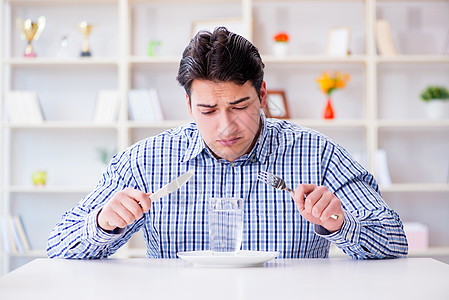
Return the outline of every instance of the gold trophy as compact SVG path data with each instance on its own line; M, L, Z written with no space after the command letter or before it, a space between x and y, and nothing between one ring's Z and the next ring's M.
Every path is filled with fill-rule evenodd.
M33 49L31 42L34 40L38 40L40 35L45 27L46 23L46 18L42 16L38 18L37 24L30 19L23 20L19 18L17 20L17 25L21 32L22 39L26 39L27 43L24 54L24 57L36 57L36 54Z
M84 22L79 23L78 28L83 36L82 46L80 56L83 57L90 57L91 55L91 53L89 47L88 37L91 32L92 26L93 25L89 24L85 21L82 21Z

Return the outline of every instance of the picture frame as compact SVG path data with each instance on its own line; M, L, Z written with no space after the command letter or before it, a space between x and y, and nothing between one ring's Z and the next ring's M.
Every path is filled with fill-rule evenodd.
M201 30L213 31L216 27L221 27L221 26L225 27L230 31L240 35L248 39L250 38L250 33L243 19L235 18L230 18L226 19L222 19L200 20L196 20L192 22L191 35L191 39Z
M286 96L284 91L280 90L268 90L267 93L267 106L263 109L266 117L271 118L287 119L290 118L289 110L288 108Z
M329 56L346 56L350 54L349 48L350 44L350 36L351 32L349 27L336 27L330 29L328 35L327 47L326 54Z

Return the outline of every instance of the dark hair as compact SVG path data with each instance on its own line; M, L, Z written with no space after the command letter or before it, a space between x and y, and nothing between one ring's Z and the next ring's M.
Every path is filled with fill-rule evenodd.
M263 69L264 65L257 48L251 43L240 35L230 32L224 27L217 27L212 33L208 31L201 31L196 34L185 49L181 60L178 72L177 80L184 88L189 98L191 95L191 88L192 82L196 79L203 79L218 82L232 82L239 85L243 85L249 80L256 90L260 99L260 91L263 80L264 73Z

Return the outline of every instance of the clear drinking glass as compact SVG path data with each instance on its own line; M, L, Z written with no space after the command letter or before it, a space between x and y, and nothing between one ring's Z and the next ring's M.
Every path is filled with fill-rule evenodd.
M243 230L243 200L239 198L210 198L209 223L210 248L213 254L231 255L235 254L240 250L241 246Z

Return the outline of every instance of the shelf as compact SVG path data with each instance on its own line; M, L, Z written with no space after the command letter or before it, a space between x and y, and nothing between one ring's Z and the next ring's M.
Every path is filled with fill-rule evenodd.
M367 126L367 121L362 119L346 119L348 120L340 119L329 120L319 119L290 119L288 120L296 124L307 127L336 128L342 128L349 127L347 128L356 127L363 127Z
M395 209L403 218L428 223L431 231L444 227L444 218L430 218L436 213L444 214L449 193L449 183L444 183L447 165L446 142L444 138L449 130L449 120L425 120L422 103L418 102L419 91L427 82L445 85L448 81L449 55L440 55L431 43L415 44L412 39L425 32L425 38L443 42L449 24L443 12L449 0L419 1L412 15L419 15L421 22L409 17L404 10L418 0L322 0L317 2L312 0L192 0L189 8L185 0L3 0L1 10L6 21L0 35L1 95L10 90L37 90L48 119L38 124L9 124L5 111L0 122L2 170L2 178L13 177L0 184L1 205L7 214L14 210L29 222L32 234L44 231L41 221L60 217L60 210L80 196L90 193L93 187L69 185L96 184L96 174L101 166L93 151L97 145L122 150L141 139L192 122L187 115L179 111L183 95L175 78L184 47L188 42L193 21L233 17L242 18L244 25L253 24L254 41L262 52L261 56L266 66L265 78L268 85L281 89L299 101L291 104L291 122L323 132L349 150L366 154L367 168L372 170L376 164L376 150L382 148L388 150L389 159L399 166L394 178L407 178L409 172L421 172L416 184L406 180L380 188L386 199L394 198ZM152 122L127 120L127 99L121 98L119 117L116 122L105 124L93 123L90 114L94 107L94 97L99 89L117 89L123 97L130 89L157 88L167 120ZM320 118L321 102L313 101L320 92L314 79L323 69L335 69L351 73L351 82L340 94L339 111L347 109L342 116L349 119L324 120ZM59 177L60 185L33 187L31 181L20 180L20 172L27 174L48 164L62 172L68 169L60 163L66 156L92 162L91 171L81 173L93 176L78 183ZM39 56L35 58L21 57L25 42L20 40L14 18L44 15L49 21L40 41L36 45ZM431 55L412 55L380 56L376 52L375 23L378 14L390 21L394 42L403 53L436 53ZM335 57L325 55L328 30L334 26L351 26L351 55ZM83 58L77 56L81 36L73 25L83 16L100 25L89 40L99 56ZM272 54L272 35L278 30L285 30L291 35L291 55L280 57ZM448 233L438 232L442 247L411 251L409 256L449 256ZM1 253L3 272L11 271L9 258L31 257L46 257L45 249L34 250L21 254ZM125 257L145 257L146 250L142 243L129 243L116 252ZM73 57L57 58L57 41L66 33L74 38L68 49ZM424 195L436 199L428 211L419 211L412 205ZM160 56L146 56L149 40L161 40ZM73 147L64 145L59 149L60 139L75 143L82 140L86 146ZM39 220L35 219L35 208L48 205ZM42 149L22 151L32 141ZM442 169L438 178L430 177L436 166ZM185 5L186 11L176 10L177 4ZM331 248L331 255L346 255ZM64 19L61 14L74 10ZM45 152L44 160L35 160ZM412 167L409 162L420 163ZM66 198L68 203L57 201ZM395 10L389 10L390 2ZM265 27L257 26L261 21Z
M162 121L147 122L135 121L129 121L128 126L131 129L148 129L152 128L159 129L164 129L168 128L177 127L192 122L192 120L166 120Z
M449 247L429 247L428 249L422 250L410 250L409 253L409 257L414 257L427 256L425 257L434 256L449 256Z
M141 64L179 64L180 61L182 57L180 56L156 56L152 57L146 56L134 56L129 58L129 62L134 65Z
M449 247L429 247L428 249L422 250L409 250L408 257L424 257L422 256L429 257L449 256ZM347 255L341 250L336 246L332 244L330 248L329 255L329 257L347 257Z
M449 192L449 184L445 183L404 183L398 184L400 183L396 184L393 184L389 186L380 187L382 193L387 192Z
M377 56L376 61L379 63L449 63L449 56L439 55L399 55L397 56Z
M8 253L6 254L12 257L22 257L39 258L46 258L47 256L46 251L44 250L32 250L22 253ZM3 255L6 253L2 253Z
M118 66L118 60L113 58L77 58L69 59L47 58L11 58L6 60L5 64L13 67L26 66L77 66L81 65L96 66Z
M86 5L107 4L116 4L120 1L118 0L7 0L6 2L10 3L12 5Z
M267 55L261 54L264 63L274 64L275 63L289 63L287 64L294 63L357 63L362 64L366 63L366 57L362 55L354 55L338 57L334 57L323 55L290 55L285 57L281 57L273 55Z
M377 123L378 127L383 128L401 128L405 127L420 128L445 127L449 127L449 119L447 120L422 120L416 119L418 120L378 120Z
M185 3L185 0L129 0L129 3L132 4L152 3L164 4L169 3ZM240 3L240 0L192 0L188 2L191 3L199 3L199 4L203 3L207 4L220 3Z
M48 121L44 121L46 122L35 124L4 124L4 128L5 127L12 129L117 129L119 124L98 124L90 122L64 122Z
M88 187L66 186L46 186L42 187L28 186L10 186L9 188L9 192L14 193L37 193L41 194L52 193L81 193L85 194L89 193L92 189L94 187Z

